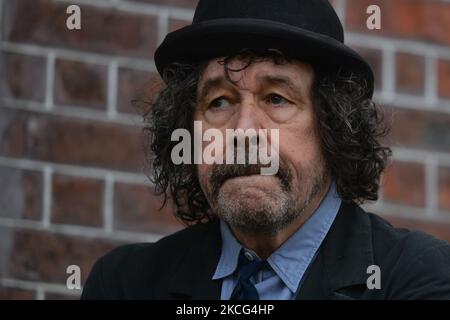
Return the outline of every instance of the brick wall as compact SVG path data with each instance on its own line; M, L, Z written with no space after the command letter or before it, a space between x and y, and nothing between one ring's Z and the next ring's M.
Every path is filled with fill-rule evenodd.
M0 0L0 251L0 299L48 299L77 298L80 292L66 289L66 266L73 264L81 266L83 282L95 260L113 247L130 242L153 241L182 227L171 215L172 206L159 210L161 198L153 194L144 173L144 158L139 116L129 101L147 90L155 73L152 57L155 49L166 33L187 24L192 17L196 0L14 0ZM381 214L398 226L421 229L450 241L450 33L450 5L449 1L403 0L335 0L334 4L346 28L346 41L368 59L376 72L376 100L383 105L393 129L386 142L394 148L394 160L385 177L380 201L367 205L368 209ZM365 26L366 9L369 4L379 4L382 10L382 30L368 31ZM82 30L70 31L65 28L66 9L69 4L79 4L82 11Z

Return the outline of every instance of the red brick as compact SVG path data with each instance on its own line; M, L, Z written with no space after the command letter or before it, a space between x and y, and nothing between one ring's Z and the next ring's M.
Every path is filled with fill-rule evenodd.
M397 0L393 1L377 0L348 0L346 4L347 11L346 16L346 25L348 30L369 33L374 35L391 36L445 44L450 44L450 18L450 4L439 1L417 0L413 1L409 0ZM369 30L366 26L366 21L369 16L366 12L369 5L378 5L381 10L381 30Z
M54 175L52 185L52 222L63 224L73 224L91 226L102 226L102 201L104 184L101 180L89 179L71 176Z
M391 131L388 137L384 139L384 142L390 145L395 146L408 147L426 150L445 152L449 152L450 138L450 114L428 111L411 110L400 108L385 108L386 120L391 126Z
M450 210L450 168L448 167L441 167L438 172L439 180L439 206L441 209Z
M82 106L99 109L106 109L107 101L107 68L103 66L72 61L62 60L57 60L55 67L55 103L59 105L69 105Z
M2 75L0 78L0 97L15 98L44 102L45 95L46 60L42 57L19 54L15 53L1 52L0 55L0 70L2 70Z
M439 96L440 96L444 98L450 98L450 60L439 60L438 65L438 79L439 83L438 86L438 90Z
M148 15L135 14L108 8L99 8L86 5L80 5L81 11L81 30L68 30L66 26L67 15L66 10L69 4L45 0L17 0L8 2L4 7L5 25L3 32L5 40L54 47L61 47L110 54L124 55L147 58L152 57L157 44L157 17Z
M383 185L384 187L384 200L387 202L399 203L414 206L425 206L425 170L423 165L421 164L402 162L394 162L385 172Z
M14 112L10 110L4 109L0 109L0 119L3 119L0 123L0 154L6 154L12 157L23 157L26 151L27 139L27 123L26 118L20 116L18 112Z
M387 219L391 224L398 228L404 228L412 230L420 230L424 232L434 236L440 239L450 242L450 224L442 223L440 222L426 221L415 219L409 219L397 217L393 215L387 214L382 214L383 218Z
M4 287L0 287L0 300L30 300L35 299L36 295L36 292L29 290L25 290L17 288Z
M145 162L143 140L140 127L136 127L62 117L15 111L0 108L0 117L3 121L3 128L0 127L0 155L22 157L53 162L86 166L102 167L112 169L132 171L142 171Z
M162 82L157 74L133 69L119 68L117 108L119 112L130 113L142 115L146 112L149 107L149 103L152 99L154 95L161 88Z
M196 6L198 2L198 0L130 0L136 2L152 4L163 5L175 6L182 7L190 9L194 9Z
M396 87L399 92L419 95L423 95L424 91L424 86L425 62L424 57L414 55L405 53L397 53L396 58L396 65L397 69L396 74Z
M10 218L39 220L42 216L42 174L38 172L11 168L7 167L0 167L0 209L0 216Z
M173 211L173 206L170 199L164 208L160 209L162 204L162 197L155 195L152 188L145 186L120 183L116 183L114 194L114 225L116 229L131 231L152 232L164 234L173 232L178 230L183 226L174 218Z
M381 90L382 68L382 54L381 50L361 47L353 47L369 64L372 68L374 72L375 81L374 82L376 91L377 90Z
M24 229L11 229L0 226L0 231L3 241L7 241L8 245L4 249L0 251L0 260L4 262L4 266L2 272L2 277L24 280L57 283L65 285L68 275L65 271L69 265L78 265L81 271L82 285L91 270L93 264L98 258L117 246L123 244L116 241L78 237L74 237Z
M191 24L191 21L182 20L178 19L170 19L169 22L169 32L171 32L182 28Z

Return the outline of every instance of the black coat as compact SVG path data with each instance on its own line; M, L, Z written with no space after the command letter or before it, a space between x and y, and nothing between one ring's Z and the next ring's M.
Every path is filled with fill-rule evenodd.
M450 244L418 231L411 231L393 228L388 222L373 214L367 213L354 203L343 203L333 224L307 274L297 298L306 299L450 299ZM86 282L81 299L219 299L221 291L221 280L212 280L221 252L221 238L218 220L206 224L190 227L160 240L153 244L137 244L120 247L98 260ZM381 272L381 289L368 289L366 284L369 275L366 268L371 265L379 265Z

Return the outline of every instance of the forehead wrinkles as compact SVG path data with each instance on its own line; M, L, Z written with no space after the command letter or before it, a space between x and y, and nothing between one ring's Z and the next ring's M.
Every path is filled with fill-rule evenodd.
M241 90L251 90L250 86L253 85L257 86L260 84L260 80L266 75L274 73L274 69L269 67L268 63L262 62L256 62L241 70L239 70L247 64L243 63L235 64L230 63L228 66L228 74L232 82L228 80L225 74L226 70L224 65L218 63L218 61L212 61L205 69L200 78L198 89L200 94L202 89L209 89L210 86L204 84L209 84L213 83L212 88L217 87L218 84L224 85L228 85L237 87Z
M235 59L228 64L228 72L232 79L237 81L244 77L244 73L247 78L255 76L267 75L271 75L275 71L284 76L299 81L303 80L303 78L307 79L309 74L313 73L313 70L311 66L307 64L297 60L283 64L275 64L272 60L262 61L254 61L249 65L244 61ZM211 60L201 74L200 81L204 80L206 76L211 78L221 76L225 76L225 66L220 62L224 59Z

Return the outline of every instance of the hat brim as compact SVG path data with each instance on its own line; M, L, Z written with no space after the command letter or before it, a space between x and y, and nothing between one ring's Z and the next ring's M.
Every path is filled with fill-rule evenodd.
M367 97L371 98L373 94L374 80L373 71L367 62L354 50L333 38L307 30L282 23L273 20L247 19L221 19L194 24L169 33L155 52L155 64L160 75L162 75L165 67L174 62L187 63L196 63L214 58L227 56L243 48L263 49L268 48L276 48L281 50L291 57L296 58L311 64L317 69L333 72L340 70L345 72L357 74L367 81Z

